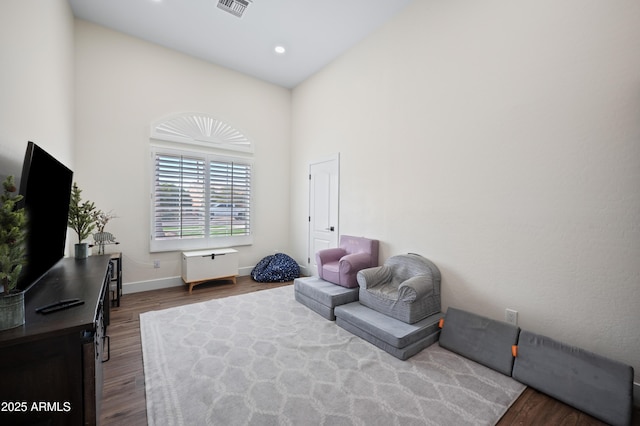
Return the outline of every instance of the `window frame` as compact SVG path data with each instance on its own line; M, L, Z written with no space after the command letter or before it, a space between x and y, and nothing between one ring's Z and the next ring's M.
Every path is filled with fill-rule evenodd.
M150 225L150 252L181 251L210 249L249 245L253 244L254 204L253 200L254 178L254 164L252 156L230 154L221 150L209 149L204 147L182 144L178 147L164 143L152 143L150 147ZM204 200L205 206L204 212L205 222L204 236L200 238L189 238L157 239L155 234L156 228L156 193L155 189L156 177L156 158L158 154L172 156L180 156L202 158L205 162ZM247 235L211 236L209 231L211 222L210 218L211 200L209 175L210 171L210 165L212 161L218 162L244 164L249 166L250 174L248 205L249 203L249 227Z

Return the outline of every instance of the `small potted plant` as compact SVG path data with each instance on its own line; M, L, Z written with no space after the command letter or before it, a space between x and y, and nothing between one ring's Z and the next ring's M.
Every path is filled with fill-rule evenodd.
M95 216L97 211L94 203L89 201L82 201L81 194L82 191L74 181L71 194L68 221L68 226L75 231L78 237L78 243L75 244L75 257L82 260L88 256L88 243L82 242L91 235L91 231L95 228Z
M13 194L17 191L13 176L8 176L3 183L4 192L0 198L1 203L0 210L0 280L3 290L0 294L0 331L23 325L25 320L24 309L24 292L17 290L18 280L26 261L26 226L27 220L24 208L17 208L17 203L22 199L21 195Z

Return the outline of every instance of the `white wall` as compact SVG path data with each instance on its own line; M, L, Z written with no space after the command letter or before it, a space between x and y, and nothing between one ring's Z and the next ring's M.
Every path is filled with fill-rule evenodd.
M423 0L414 2L393 21L293 91L292 172L292 250L299 262L306 260L308 162L333 152L341 153L341 194L340 227L342 234L363 235L381 240L381 261L394 254L417 252L435 261L443 274L443 303L502 320L506 307L519 311L520 326L634 365L637 383L640 366L640 60L640 2L633 0L506 1L494 0L480 2Z
M74 75L73 48L73 16L66 0L2 0L0 7L0 179L10 174L19 178L28 140L35 142L68 166L73 167L73 79Z
M238 247L240 268L253 266L263 257L278 250L286 251L288 243L289 195L288 185L290 156L290 91L84 21L76 20L76 133L77 179L85 197L94 201L101 210L114 212L118 217L108 224L106 230L113 233L122 244L117 248L124 253L125 292L128 284L180 277L180 252L149 253L150 215L149 129L152 122L172 113L194 111L209 114L235 127L251 139L254 146L254 242L252 246ZM153 259L160 259L160 269L153 269Z

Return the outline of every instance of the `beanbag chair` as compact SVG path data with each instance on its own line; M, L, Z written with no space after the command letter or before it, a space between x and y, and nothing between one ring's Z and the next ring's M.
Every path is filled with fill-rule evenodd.
M300 270L296 261L286 254L280 253L275 253L277 254L267 256L262 259L258 263L253 269L250 276L257 282L282 282L294 280L300 276Z

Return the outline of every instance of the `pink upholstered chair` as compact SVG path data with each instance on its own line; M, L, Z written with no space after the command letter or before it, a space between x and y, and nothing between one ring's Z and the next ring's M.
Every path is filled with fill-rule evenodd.
M379 244L378 240L374 240L361 237L342 235L340 238L340 247L321 250L316 253L316 258L319 277L325 280L344 287L351 288L358 287L356 276L359 270L378 266L378 260Z

